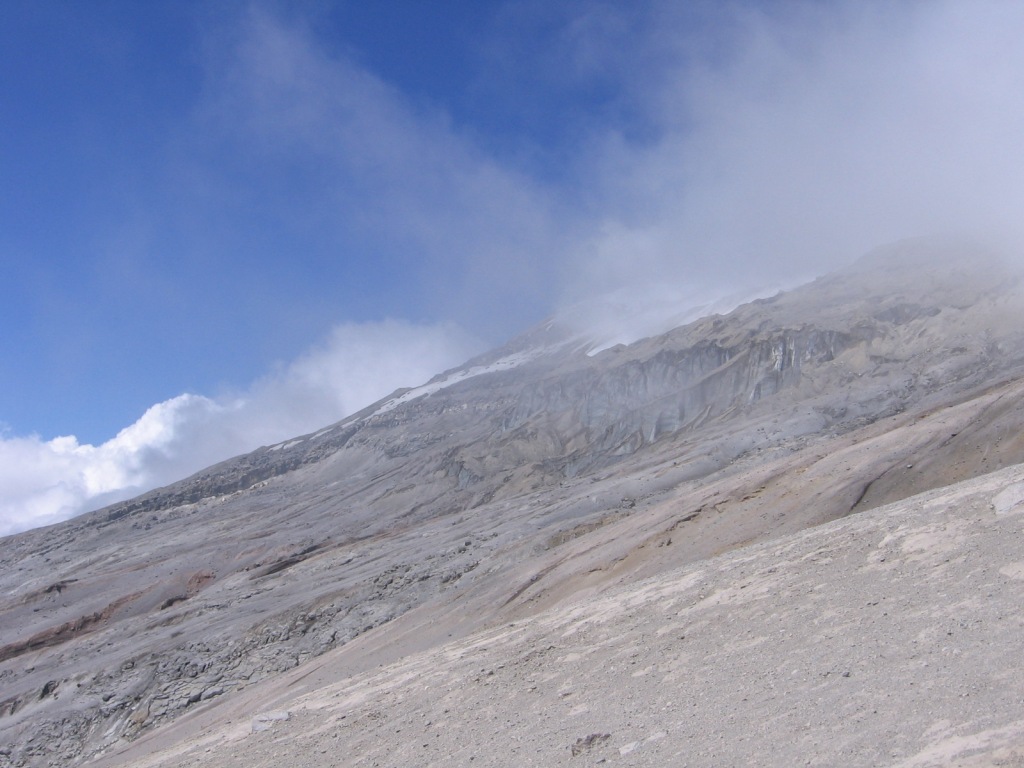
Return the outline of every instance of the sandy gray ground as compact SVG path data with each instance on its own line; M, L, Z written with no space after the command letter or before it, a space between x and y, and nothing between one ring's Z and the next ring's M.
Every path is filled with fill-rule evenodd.
M1024 766L1024 530L1024 466L1018 466L790 536L738 550L628 586L612 588L364 673L346 677L347 656L360 653L359 640L254 690L227 709L200 712L101 761L96 766L235 768L350 766L549 765L698 766L758 765L881 766ZM298 693L311 676L318 679L313 691Z

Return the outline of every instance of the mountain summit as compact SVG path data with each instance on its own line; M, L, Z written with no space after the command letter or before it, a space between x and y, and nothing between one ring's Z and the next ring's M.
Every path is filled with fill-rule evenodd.
M867 525L901 526L888 505L1001 471L977 495L1011 486L1024 456L1024 291L1014 271L978 249L928 240L900 243L801 287L681 326L659 336L594 352L587 341L553 321L416 388L400 391L332 426L213 466L181 482L63 523L0 540L0 745L0 765L226 765L231 749L208 759L192 753L200 731L260 716L258 731L290 716L286 707L269 716L264 706L383 669L403 670L416 656L504 643L496 627L520 627L536 644L573 629L549 617L562 606L628 604L641 579L681 579L680 570L708 561L714 568L773 567L765 543L830 521L866 536ZM395 735L395 746L347 742L345 764L411 764L404 735ZM590 731L557 747L568 757L604 754L614 735ZM538 658L530 686L545 680L544 646L509 640L517 654ZM664 684L685 687L686 665L704 663L690 652ZM743 632L763 634L768 616L745 614ZM523 764L510 753L474 764ZM840 519L875 508L863 524ZM721 575L717 590L743 589ZM638 714L661 702L635 701ZM613 653L602 664L627 663Z

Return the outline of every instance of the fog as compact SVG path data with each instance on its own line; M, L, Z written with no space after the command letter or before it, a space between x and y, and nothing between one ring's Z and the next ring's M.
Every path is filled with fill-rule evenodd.
M521 136L494 136L494 125L476 124L446 104L403 92L351 56L325 48L309 26L255 9L246 19L240 40L214 65L204 111L209 124L261 161L313 157L331 172L325 207L335 226L402 257L396 266L418 282L417 304L496 343L555 310L604 341L651 333L703 306L721 306L812 278L887 242L923 235L950 234L1016 253L1024 239L1018 203L1024 196L1024 161L1017 147L1024 121L1024 53L1017 42L1024 29L1024 7L1011 2L893 2L889 1L677 3L654 0L627 5L580 1L555 8L529 1L507 3L492 28L474 85L483 104L515 105L510 123L536 129ZM543 127L545 111L569 127Z
M619 336L629 336L629 316L647 313L644 296L664 298L675 289L684 304L753 291L793 284L830 270L886 242L927 234L963 236L1018 256L1022 251L1024 224L1018 209L1024 197L1024 157L1018 148L1024 120L1024 54L1016 40L1024 27L1024 6L1013 3L912 2L777 3L761 10L734 5L714 61L692 57L700 40L673 46L672 11L666 6L653 11L642 45L670 48L669 64L652 78L636 72L630 82L655 129L653 140L633 141L611 132L601 140L589 179L601 194L593 227L573 254L580 279L565 286L574 299L609 294L637 297L632 309L624 305ZM651 327L649 317L637 331Z

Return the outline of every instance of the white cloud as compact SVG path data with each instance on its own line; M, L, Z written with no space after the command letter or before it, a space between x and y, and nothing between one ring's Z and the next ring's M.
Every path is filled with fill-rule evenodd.
M1019 211L1024 195L1024 155L1018 149L1024 129L1024 4L1005 2L857 2L720 5L716 44L689 36L669 3L658 5L649 28L635 40L641 50L659 50L665 63L659 70L629 73L637 102L651 127L639 140L609 129L589 165L589 184L601 199L593 227L575 250L577 280L570 288L571 298L616 291L644 298L649 286L676 285L684 295L696 289L714 294L820 274L879 245L908 237L949 232L1024 253L1024 221Z
M324 342L251 386L246 392L214 398L187 393L150 407L140 419L101 445L80 444L73 435L44 440L36 436L0 438L0 536L49 524L174 481L211 464L255 448L319 429L377 400L400 387L419 385L435 374L460 363L479 349L479 342L452 325L419 326L400 321L388 320L378 323L338 325Z

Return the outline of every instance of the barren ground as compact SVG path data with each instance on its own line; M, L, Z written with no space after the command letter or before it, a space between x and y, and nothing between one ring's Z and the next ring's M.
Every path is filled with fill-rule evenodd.
M100 766L245 768L347 766L553 765L694 766L752 765L889 766L1024 766L1024 613L1024 546L1024 466L1017 466L951 487L697 563L632 585L616 587L416 653L417 635L396 637L403 659L374 668L368 636L218 706L210 706L94 764Z

